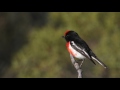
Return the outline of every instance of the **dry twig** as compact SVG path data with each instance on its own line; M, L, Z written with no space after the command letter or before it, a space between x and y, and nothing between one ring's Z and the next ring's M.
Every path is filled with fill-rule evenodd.
M71 61L74 66L76 69L78 73L78 78L82 78L82 71L81 67L84 61L83 59L81 63L80 66L78 62L76 62L76 61L72 55L70 54Z

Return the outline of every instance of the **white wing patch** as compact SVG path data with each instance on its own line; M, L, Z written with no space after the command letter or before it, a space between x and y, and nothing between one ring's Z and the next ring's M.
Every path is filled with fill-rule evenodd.
M74 57L75 57L79 59L83 59L87 58L73 48L70 44L69 46L70 51L71 50L74 55ZM70 43L73 45L75 45L75 43L73 42ZM80 48L80 50L81 50L81 49Z
M90 58L90 57L87 52L83 49L79 48L74 42L75 41L71 41L71 44L75 46L77 49L81 51L81 54L83 52L86 56Z
M90 57L87 52L83 49L83 51L90 59Z

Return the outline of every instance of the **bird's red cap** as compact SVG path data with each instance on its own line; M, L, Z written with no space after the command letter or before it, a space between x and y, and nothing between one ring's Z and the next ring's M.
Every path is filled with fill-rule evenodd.
M70 31L71 30L66 30L66 33L65 31L64 36Z

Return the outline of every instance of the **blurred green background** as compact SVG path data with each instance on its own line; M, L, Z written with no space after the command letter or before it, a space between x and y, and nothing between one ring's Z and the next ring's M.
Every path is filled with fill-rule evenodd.
M66 45L65 47L66 41L60 36L64 35L65 30L73 30L77 32L87 43L100 60L104 62L108 67L107 71L101 66L99 64L95 65L89 60L85 60L85 61L82 67L83 73L83 77L86 78L119 78L120 76L120 20L120 13L118 12L0 12L0 77L3 78L77 78L77 73L74 67L71 62L68 51L66 49Z

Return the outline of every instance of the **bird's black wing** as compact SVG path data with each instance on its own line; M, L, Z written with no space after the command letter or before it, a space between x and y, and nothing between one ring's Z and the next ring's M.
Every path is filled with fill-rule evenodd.
M93 60L94 60L105 68L107 68L107 66L100 60L98 58L92 51L91 49L90 54L91 56Z
M79 52L83 52L81 53L83 55L89 59L95 64L95 62L93 60L94 60L105 68L107 68L107 66L100 60L97 57L89 47L86 42L80 38L77 38L74 40L75 41L75 43L77 46L80 47L82 50L78 49ZM75 47L74 48L75 48ZM83 54L82 53L83 53Z
M90 59L95 65L95 63L92 59L90 54L90 50L91 50L87 44L85 43L87 42L83 42L85 41L78 38L77 38L73 41L71 41L71 46L77 51L87 58Z

